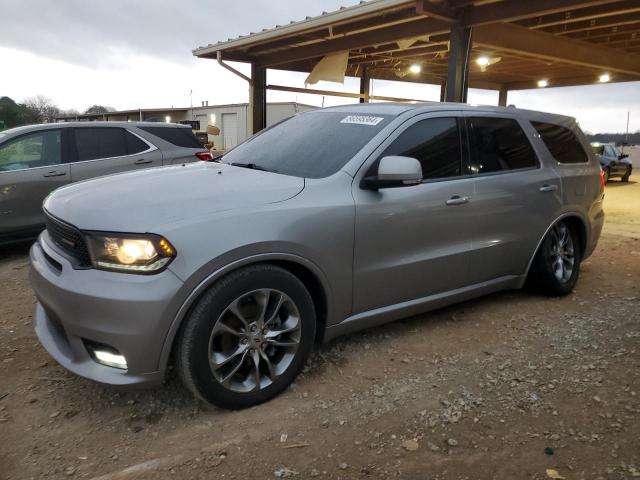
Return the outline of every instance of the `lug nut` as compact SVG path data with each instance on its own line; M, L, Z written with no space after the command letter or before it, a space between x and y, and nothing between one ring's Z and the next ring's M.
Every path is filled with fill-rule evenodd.
M245 338L244 337L241 341L242 344L247 344L248 342L249 341Z
M251 325L250 329L253 333L254 332L257 330L257 327L254 325Z

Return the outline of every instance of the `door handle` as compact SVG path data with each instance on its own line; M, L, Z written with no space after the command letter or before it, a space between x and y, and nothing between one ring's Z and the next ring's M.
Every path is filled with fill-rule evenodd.
M444 203L449 206L460 205L465 204L469 202L469 197L454 195Z
M134 162L134 164L139 165L143 164L147 164L152 163L152 160L144 159L139 159Z
M66 172L62 171L51 171L42 175L44 176L42 177L55 177L62 176L66 175Z
M542 192L553 192L558 190L558 185L553 184L551 185L544 185L539 188L539 191Z

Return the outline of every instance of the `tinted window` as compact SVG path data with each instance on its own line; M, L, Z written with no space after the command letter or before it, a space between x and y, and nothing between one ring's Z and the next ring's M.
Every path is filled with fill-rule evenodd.
M532 122L532 124L556 161L560 163L583 163L588 162L588 157L579 140L571 130L561 126L539 122Z
M456 118L435 118L419 121L406 129L385 151L381 157L392 155L397 155L411 157L418 159L422 165L423 179L432 179L459 176L461 172L461 156L459 131Z
M125 130L125 138L127 150L128 155L134 154L142 152L150 148L146 143L136 136L129 132Z
M46 130L22 136L16 139L8 141L0 146L0 171L10 171L52 165L61 163L61 130Z
M297 115L263 131L228 152L221 160L226 163L250 163L259 168L295 176L311 178L322 178L337 172L377 134L388 124L390 118L379 115L358 115L328 111L316 111Z
M469 118L469 135L471 147L471 167L473 173L487 173L534 167L537 163L536 157L531 145L524 132L516 120L506 118L484 117Z
M123 129L117 128L103 127L105 128L75 128L75 142L79 161L116 157L127 155L127 146Z
M176 146L191 148L202 148L202 145L198 141L191 129L178 127L138 127L142 130L152 134Z

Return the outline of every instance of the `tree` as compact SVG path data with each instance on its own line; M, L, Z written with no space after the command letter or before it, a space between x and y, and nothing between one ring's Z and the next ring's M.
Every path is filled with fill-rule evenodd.
M99 105L96 104L88 108L85 112L85 114L102 114L114 111L115 109L111 107Z
M54 104L52 100L45 96L41 95L37 95L37 96L26 99L24 103L25 107L30 110L36 122L45 123L55 121L55 118L60 115L60 109Z
M0 130L4 128L11 128L20 125L20 110L19 105L14 102L11 98L7 97L0 97Z
M24 105L15 103L15 101L8 97L0 97L0 131L4 128L11 128L31 123L37 123L38 120L33 112Z

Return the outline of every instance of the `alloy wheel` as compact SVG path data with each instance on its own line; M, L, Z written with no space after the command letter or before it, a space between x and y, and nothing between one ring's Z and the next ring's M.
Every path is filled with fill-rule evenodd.
M227 306L214 325L209 341L209 364L215 379L228 390L243 393L261 390L269 386L281 375L285 372L292 362L301 343L301 320L299 310L291 298L282 292L271 289L260 289L243 294Z
M564 222L559 222L551 229L551 245L550 260L552 270L557 280L564 283L569 281L573 273L575 259L574 244L570 230Z

